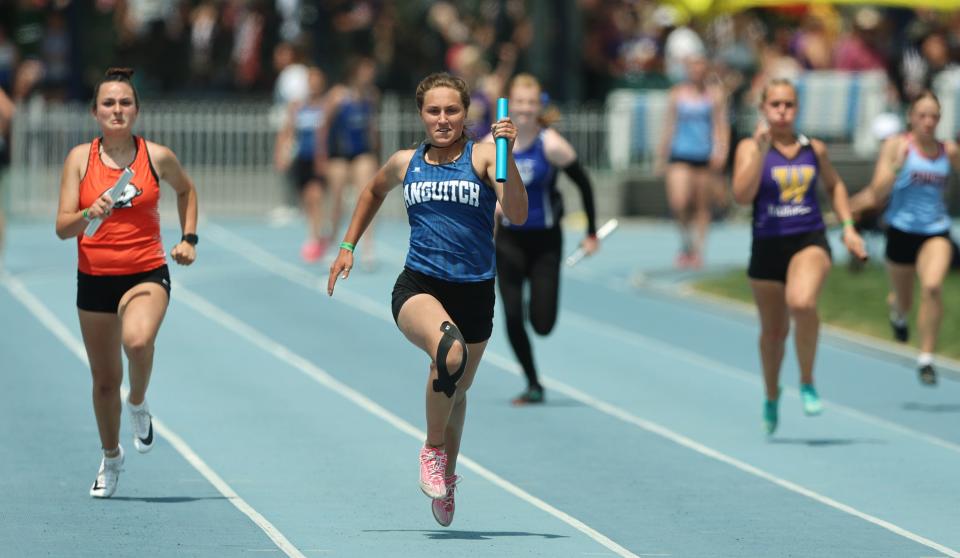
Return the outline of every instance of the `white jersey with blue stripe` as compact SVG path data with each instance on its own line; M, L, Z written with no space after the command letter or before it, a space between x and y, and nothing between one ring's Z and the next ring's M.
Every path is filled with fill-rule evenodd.
M453 162L438 165L425 162L424 154L428 144L421 144L411 159L403 180L404 201L411 229L409 250L405 264L407 268L440 279L453 282L474 282L492 279L495 275L494 214L497 201L496 191L474 172L472 161L473 141L467 141L461 156Z
M514 225L504 216L502 223L514 230L535 230L549 229L558 225L563 213L562 197L556 187L557 175L557 168L547 160L544 144L545 130L542 130L532 144L522 151L514 151L514 158L528 197L528 214L526 222L521 225Z
M942 143L939 147L939 154L934 160L924 156L911 141L906 159L894 182L884 220L891 226L901 231L914 234L937 235L950 229L950 220L944 199L951 166Z

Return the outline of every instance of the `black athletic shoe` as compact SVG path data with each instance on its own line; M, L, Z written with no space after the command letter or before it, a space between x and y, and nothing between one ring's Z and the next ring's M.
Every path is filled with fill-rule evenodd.
M909 338L909 329L906 320L898 320L892 317L891 317L889 321L892 331L894 339L902 343L906 343Z
M936 372L932 365L928 364L920 367L918 370L918 376L921 383L925 385L932 386L937 385L937 377Z

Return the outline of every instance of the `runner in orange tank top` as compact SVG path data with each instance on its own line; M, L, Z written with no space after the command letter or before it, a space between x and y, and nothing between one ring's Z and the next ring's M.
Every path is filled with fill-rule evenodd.
M139 98L131 83L132 70L111 68L95 89L92 111L102 136L72 149L64 164L56 226L57 235L62 239L78 237L77 305L81 329L92 374L94 410L103 451L101 465L89 495L106 499L114 494L125 455L119 441L122 402L120 392L123 375L120 346L128 358L130 391L127 401L134 432L134 447L143 454L153 448L153 427L145 397L152 370L155 340L169 301L170 278L160 234L158 206L160 178L167 182L177 194L177 205L183 236L169 254L180 265L190 265L196 258L197 195L192 181L170 149L131 134L139 111ZM126 167L134 171L133 179L115 200L108 193ZM91 220L103 220L92 237L84 233Z
M160 229L158 205L160 194L159 181L153 169L146 140L141 137L133 136L135 151L133 162L128 166L136 174L114 205L112 217L104 221L95 235L91 237L82 234L78 237L79 271L91 275L117 275L139 273L163 266L166 262L163 246L160 240ZM102 159L102 138L96 138L90 143L86 171L79 185L79 207L91 207L104 191L114 184L123 171L107 165Z

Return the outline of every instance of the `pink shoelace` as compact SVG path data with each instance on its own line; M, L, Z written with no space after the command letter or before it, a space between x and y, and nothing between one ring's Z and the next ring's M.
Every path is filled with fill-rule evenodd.
M459 475L454 475L445 479L447 490L446 495L439 500L447 512L451 511L454 501L454 494L456 487L460 480Z
M436 448L425 447L420 456L421 465L425 465L428 469L428 475L431 483L439 486L443 484L447 461L447 456L444 450Z

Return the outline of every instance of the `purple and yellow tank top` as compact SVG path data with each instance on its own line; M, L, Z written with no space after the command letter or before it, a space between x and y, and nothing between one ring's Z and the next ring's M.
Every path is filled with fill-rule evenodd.
M814 150L808 138L801 135L797 137L801 147L795 158L788 158L774 148L770 149L764 160L759 189L753 203L753 234L755 238L766 238L798 234L825 229L817 197L816 186L819 173L818 161Z

